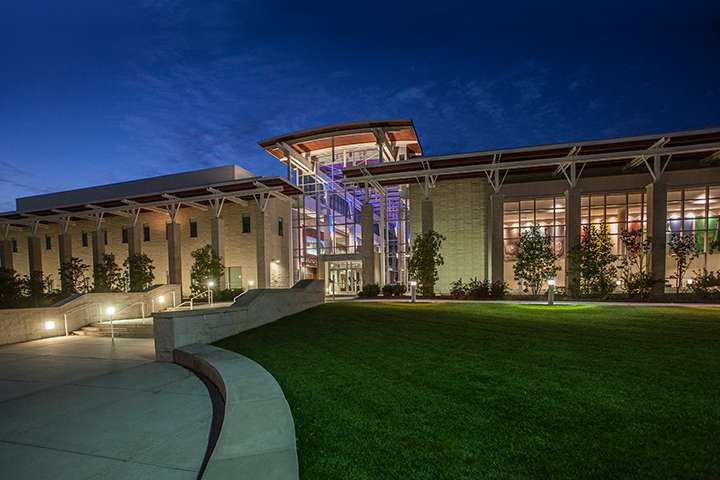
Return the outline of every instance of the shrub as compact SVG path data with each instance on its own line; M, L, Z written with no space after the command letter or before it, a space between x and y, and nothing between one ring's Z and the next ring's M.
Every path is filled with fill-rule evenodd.
M434 296L434 286L438 279L438 266L443 265L445 261L440 253L441 244L446 238L437 232L431 230L425 234L416 236L411 249L412 254L408 266L408 271L411 278L418 280L418 290L421 295L430 296Z
M209 281L213 281L215 285L212 290L216 293L220 290L220 279L224 272L224 266L221 259L213 249L211 245L207 245L191 252L194 262L191 269L191 290L194 295L204 292L208 289L207 285Z
M115 260L115 256L112 254L104 254L102 263L94 266L93 271L94 281L93 292L108 292L121 290L122 272Z
M218 302L228 302L233 301L234 298L244 292L244 288L228 288L220 291L214 296L214 300Z
M619 271L621 279L621 284L624 288L626 293L630 298L637 297L643 300L650 296L654 283L653 275L648 271L647 262L647 258L651 249L652 242L650 237L643 238L643 232L639 230L629 231L624 229L621 233L621 240L625 249L625 255L621 258Z
M376 283L371 284L365 284L362 289L359 293L359 296L364 297L374 297L378 296L380 292L380 286Z
M615 287L616 268L615 263L618 257L612 253L613 246L608 225L604 224L598 226L590 225L583 227L583 235L579 243L569 254L573 269L579 276L579 291L580 295L605 297L613 291ZM571 289L575 294L578 290L576 285L570 285Z
M481 281L477 278L471 278L470 282L465 286L467 297L471 299L485 299L489 298L490 294L490 285L487 280Z
M453 298L457 299L461 299L465 298L467 292L466 291L465 285L462 278L459 278L458 280L450 284L450 294Z
M675 261L675 273L668 278L675 279L676 293L679 293L682 287L684 277L692 260L697 257L695 236L691 234L683 234L673 233L668 243L668 248L670 255Z
M551 238L542 234L541 226L534 226L523 231L521 235L516 262L514 266L515 279L519 282L525 292L529 292L534 296L538 296L543 285L548 278L553 278L560 269L555 263L557 258L554 252Z
M90 267L79 258L75 257L71 257L69 261L62 264L59 271L61 282L61 286L63 293L70 294L84 292L86 288L86 284L85 280Z
M720 271L714 272L709 271L706 269L693 272L694 276L693 282L688 286L692 292L702 297L706 297L712 294L720 293Z
M504 298L508 290L508 286L506 282L497 280L491 283L490 287L490 291L491 297L495 298L500 299Z
M382 287L382 292L384 297L385 296L389 297L393 295L394 288L393 285L387 284L386 284Z
M151 285L155 277L153 272L154 268L152 259L147 254L135 254L127 258L123 264L125 268L128 281L128 290L131 292L140 292L145 290Z
M402 296L406 293L407 289L407 288L404 284L400 283L393 285L393 295L398 296Z
M0 308L10 308L17 307L22 300L23 282L22 278L12 269L4 268L0 268Z

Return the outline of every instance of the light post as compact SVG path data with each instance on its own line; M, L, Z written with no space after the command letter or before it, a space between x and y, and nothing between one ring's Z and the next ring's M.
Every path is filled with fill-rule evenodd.
M556 280L553 278L551 278L547 280L548 288L548 295L547 304L550 305L554 305L554 299Z
M160 309L162 309L164 304L165 304L166 300L164 295L161 295L157 297L157 302L160 306ZM151 306L152 312L155 312L155 299L151 299Z
M411 297L411 303L416 303L417 281L411 281L410 283Z
M207 283L208 291L207 289L208 302L209 306L212 306L213 302L213 293L212 288L213 288L215 284L213 280L209 280Z
M111 342L114 343L114 331L113 316L116 312L116 307L111 305L106 308L106 313L109 317L111 330Z

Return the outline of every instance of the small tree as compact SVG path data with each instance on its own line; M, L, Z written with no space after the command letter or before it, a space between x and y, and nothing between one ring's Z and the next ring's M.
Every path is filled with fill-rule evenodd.
M29 275L22 277L21 282L22 295L28 298L32 306L37 307L41 306L44 297L46 286L46 278L43 276L42 271L32 271Z
M675 280L676 293L679 293L682 287L683 279L688 269L691 262L697 257L695 236L691 234L685 234L673 233L670 238L668 245L670 256L674 258L676 266L675 273L669 277Z
M514 266L514 272L515 280L519 282L525 292L529 292L534 296L538 296L543 284L548 278L554 278L560 267L555 264L557 257L554 252L551 238L543 235L540 226L534 226L522 232L518 249L517 260Z
M421 295L430 296L434 296L434 287L439 277L438 272L438 267L444 264L444 260L440 252L441 246L446 237L431 229L427 234L417 235L413 243L411 250L412 254L408 264L408 270L410 277L416 279L419 284L419 291Z
M625 250L625 255L621 257L619 270L622 283L626 293L629 297L638 297L642 300L646 299L651 294L654 281L652 275L648 270L647 265L647 259L651 250L652 242L650 237L643 238L643 233L639 230L628 231L624 229L621 233L621 240Z
M197 294L207 290L207 283L211 280L215 282L214 291L220 290L220 279L224 272L225 268L220 258L210 244L200 248L190 253L194 260L191 270L191 290L193 294Z
M23 290L23 279L12 269L4 268L0 268L0 308L8 308L17 307L21 301Z
M69 261L61 264L59 271L61 282L62 293L69 294L78 293L84 290L84 280L90 267L79 258L75 257L71 257Z
M612 253L613 247L607 224L603 223L598 226L588 225L583 227L583 235L578 245L569 253L571 262L579 277L580 284L579 293L583 295L604 297L613 291L617 270L615 264L619 257Z
M97 292L121 291L122 276L122 271L115 261L115 256L112 254L105 254L102 263L94 266L93 272L94 278L94 286L93 290Z
M152 260L147 254L135 254L127 258L123 264L126 272L125 274L128 280L128 290L131 292L139 292L143 291L151 285L155 277L153 272L155 268Z

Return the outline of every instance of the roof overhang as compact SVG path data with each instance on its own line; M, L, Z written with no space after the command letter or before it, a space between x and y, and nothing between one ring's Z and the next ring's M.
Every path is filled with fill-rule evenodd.
M422 155L422 149L413 122L409 119L394 119L390 120L362 121L330 125L322 127L303 130L278 136L258 142L261 147L276 158L282 161L286 161L288 154L301 156L309 153L334 147L344 147L363 144L376 144L380 140L388 143L407 142L408 149L414 155ZM384 137L379 139L377 135L381 135Z
M360 184L372 181L384 185L413 183L417 180L431 178L433 185L436 180L487 176L490 181L498 185L500 174L511 181L526 181L547 179L553 177L568 178L571 170L576 174L578 167L588 175L624 173L647 165L657 157L661 158L664 164L662 168L681 169L706 166L716 164L720 147L720 128L652 135L503 149L449 155L417 157L404 161L358 167L349 167L343 170L345 184Z
M142 211L168 213L171 207L185 206L205 210L215 201L223 200L243 204L250 200L256 200L270 197L283 198L302 194L302 191L283 178L274 176L270 177L252 177L182 189L174 189L136 196L129 196L95 202L89 201L77 204L58 205L48 209L29 211L19 211L0 213L0 225L24 226L65 222L77 220L86 220L99 217L128 216L128 212L138 213Z

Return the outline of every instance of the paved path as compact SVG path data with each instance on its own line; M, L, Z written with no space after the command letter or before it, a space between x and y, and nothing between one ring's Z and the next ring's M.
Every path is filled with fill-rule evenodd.
M192 373L175 364L154 362L153 339L116 339L114 347L108 338L76 337L71 336L41 340L0 347L0 477L11 479L104 479L119 478L146 479L195 479L205 452L212 414L210 398L204 384Z

